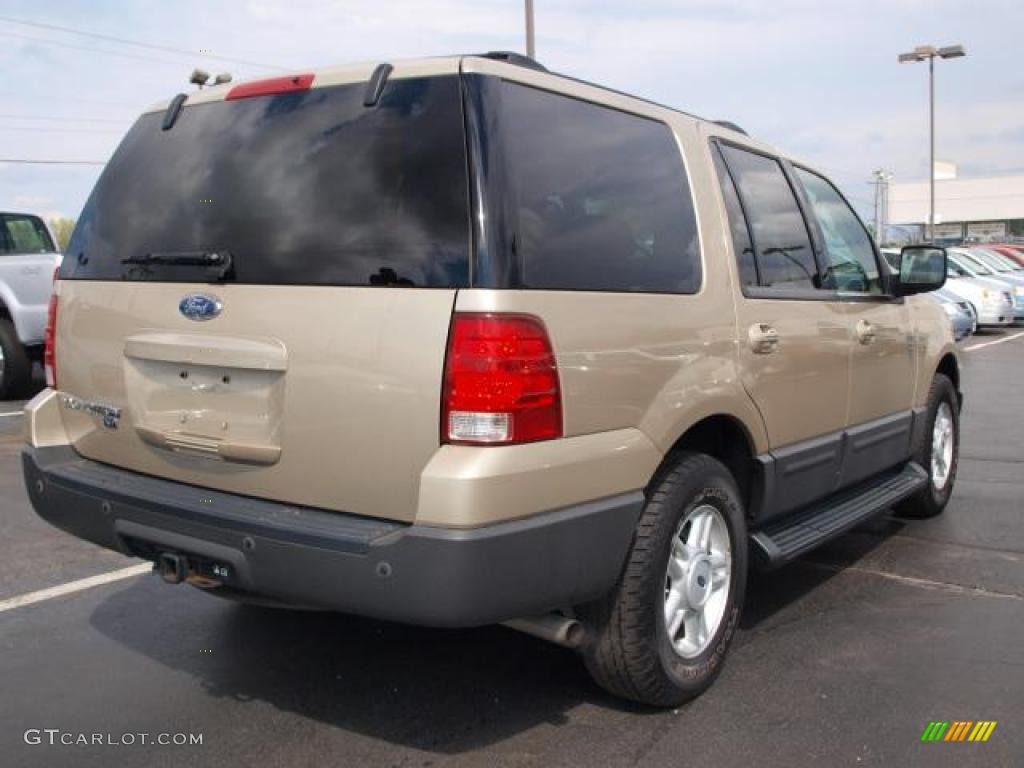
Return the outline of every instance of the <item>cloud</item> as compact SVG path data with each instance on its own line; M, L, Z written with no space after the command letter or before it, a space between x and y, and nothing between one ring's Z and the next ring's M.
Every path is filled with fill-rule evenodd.
M19 207L37 209L41 207L52 203L52 198L44 196L34 195L16 195L14 198L15 205Z

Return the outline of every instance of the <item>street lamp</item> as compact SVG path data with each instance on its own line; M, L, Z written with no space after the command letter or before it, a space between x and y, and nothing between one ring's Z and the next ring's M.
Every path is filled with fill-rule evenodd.
M526 43L527 52L527 56L531 58L535 58L535 43L534 20L534 13L533 0L525 0Z
M928 61L929 65L930 160L929 171L930 198L927 234L929 242L934 241L935 210L935 135L934 96L934 61L936 57L946 59L964 57L966 53L963 45L955 45L938 48L928 45L915 47L912 52L899 54L898 63L908 63Z

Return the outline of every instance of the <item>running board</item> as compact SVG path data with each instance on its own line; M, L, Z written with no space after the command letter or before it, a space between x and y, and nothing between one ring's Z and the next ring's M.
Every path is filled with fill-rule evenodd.
M822 503L770 524L750 536L755 555L764 567L773 568L789 562L918 491L928 482L928 474L916 463L910 462L900 471L841 492L827 499Z

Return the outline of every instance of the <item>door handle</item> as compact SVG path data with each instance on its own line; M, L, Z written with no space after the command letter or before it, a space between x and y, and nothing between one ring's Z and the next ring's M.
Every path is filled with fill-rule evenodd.
M21 268L21 274L32 275L39 274L41 271L41 267L35 266L25 266Z
M763 323L754 323L748 330L748 338L751 349L756 354L770 354L778 347L779 337L777 330L769 324Z
M863 345L867 345L873 343L876 337L874 326L866 320L861 319L856 323L856 334L859 342Z

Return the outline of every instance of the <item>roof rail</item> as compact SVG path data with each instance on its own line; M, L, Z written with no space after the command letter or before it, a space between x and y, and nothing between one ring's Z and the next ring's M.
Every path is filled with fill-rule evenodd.
M711 121L718 125L745 135L749 135L746 131L735 123L727 120L715 120Z
M510 64L544 72L548 72L547 68L529 56L509 51L492 51L481 54L475 54L481 57L505 62Z

